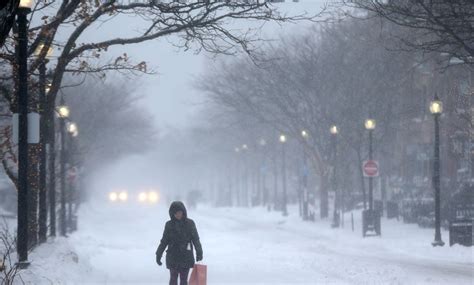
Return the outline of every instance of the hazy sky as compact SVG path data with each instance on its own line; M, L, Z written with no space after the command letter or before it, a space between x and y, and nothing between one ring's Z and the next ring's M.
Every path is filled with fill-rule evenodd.
M198 105L203 102L203 95L193 88L193 80L202 73L207 65L212 64L211 56L204 53L196 54L192 51L185 52L173 46L172 42L177 38L169 37L137 45L133 45L117 48L117 52L125 50L132 59L139 62L143 60L147 62L149 66L156 70L159 74L148 76L142 76L137 79L139 83L138 93L145 96L143 104L154 116L157 126L162 129L184 127L191 122L195 113L199 109ZM276 4L281 8L292 13L299 13L306 11L314 14L321 10L320 6L328 1L308 1L296 3L291 2ZM300 23L296 25L286 24L282 26L275 24L269 24L264 27L264 32L268 38L273 38L282 32L297 32L306 28L310 23ZM128 21L114 26L115 32L123 27L129 28L134 25ZM114 32L98 29L99 33L94 36L105 33Z
M185 128L191 124L204 99L203 95L193 87L193 81L214 62L209 54L202 53L197 55L192 51L185 52L174 47L172 43L176 41L176 37L171 37L136 45L119 46L110 50L108 55L126 52L134 62L146 61L149 66L156 70L159 74L148 76L132 77L133 81L137 82L137 93L144 96L143 105L154 117L155 122L160 132L166 132L170 130ZM159 185L160 176L157 169L156 161L148 155L126 158L109 169L104 169L97 180L100 185L95 185L95 189L109 189L110 187L138 185ZM104 34L109 38L115 34L123 34L124 28L133 31L140 28L139 21L123 21L115 23L111 28L98 27L88 35L87 39L99 37L103 38ZM304 31L311 23L307 22L294 25L286 24L281 26L273 23L264 26L265 38L275 38L282 33L295 33ZM278 4L283 10L301 14L304 10L311 14L317 14L326 1L309 1L296 3L291 2ZM245 22L240 28L247 28L249 23ZM113 75L107 80L114 80Z

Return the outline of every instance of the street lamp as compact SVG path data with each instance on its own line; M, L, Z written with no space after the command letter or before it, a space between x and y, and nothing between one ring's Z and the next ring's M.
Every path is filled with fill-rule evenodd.
M258 197L260 203L261 201L263 206L270 205L266 202L268 202L268 193L266 185L266 150L265 148L267 144L266 140L262 137L258 142L258 143L262 149L261 156L261 163L260 167L258 171L257 181L258 185ZM269 212L270 208L268 208Z
M303 198L303 207L302 212L303 220L308 220L309 216L309 211L308 206L309 208L308 185L308 173L307 160L305 150L306 146L307 145L303 144L302 155L303 162L302 171L302 176ZM309 136L309 132L305 130L301 130L301 135L304 140L308 140Z
M18 103L19 123L18 152L18 201L17 238L18 268L25 268L29 265L28 260L28 190L28 117L28 68L27 64L28 54L28 33L27 28L28 24L27 15L31 12L31 8L33 4L31 0L21 0L17 12L18 35L17 46L18 81L17 96Z
M67 227L66 220L66 191L65 187L66 163L66 154L65 145L66 133L65 135L66 130L65 121L69 116L70 112L69 108L65 104L64 99L62 96L60 99L60 105L57 110L58 112L60 125L59 125L61 137L60 165L60 196L61 194L60 201L61 205L60 210L60 226L61 224L60 230L62 236L66 236Z
M70 122L67 126L67 131L72 135L76 134L78 133L78 129L76 124L72 122Z
M369 208L370 209L366 210L365 195L365 190L364 193L364 200L363 223L362 222L363 229L363 237L365 237L368 231L374 231L376 235L381 235L381 218L380 214L374 210L373 199L373 179L374 175L372 173L371 175L367 175L369 179ZM369 133L369 160L373 165L373 132L376 126L376 121L373 119L367 119L365 122L365 127Z
M287 198L286 171L286 145L287 139L285 135L281 134L279 138L279 140L282 145L282 173L283 191L282 212L283 216L288 216L287 205Z
M368 130L369 134L369 158L367 159L372 160L373 158L373 132L376 126L376 121L373 119L367 119L365 122L365 128ZM373 209L373 177L369 177L369 210L372 211ZM365 197L364 200L364 208L366 208L365 203Z
M302 130L301 132L301 136L305 139L307 139L309 137L309 133L305 130Z
M68 148L67 152L68 156L68 161L69 169L72 173L69 175L78 175L74 170L77 168L73 167L73 160L71 156L72 150L72 144L73 146L72 138L77 137L78 135L78 129L77 125L73 122L69 122L67 125L67 131L70 136L67 144ZM67 193L68 210L67 221L71 231L75 230L77 228L73 224L73 213L72 209L74 193L76 192L73 182L74 182L71 178L69 181L69 185Z
M340 219L338 211L338 202L337 181L336 175L337 159L337 141L338 129L336 125L332 125L330 128L330 133L332 138L333 156L333 189L335 197L334 201L333 222L332 227L337 228L335 227L339 227L339 221Z
M433 176L432 181L435 192L435 238L431 245L436 246L444 246L441 236L441 231L440 227L441 225L440 202L440 149L439 126L439 118L442 113L443 109L443 104L439 99L437 95L435 95L434 100L430 104L430 111L434 118L435 132L434 153L433 172Z
M236 202L237 206L240 206L241 192L242 185L241 178L241 173L240 175L241 169L240 171L241 167L240 164L241 164L239 155L241 151L240 147L235 147L234 149L235 155L236 153L235 160L235 182L236 188L235 186L236 192L236 196L237 200Z
M246 208L249 204L249 190L248 186L249 182L248 176L249 176L248 172L249 170L248 157L247 152L249 148L247 144L243 144L241 148L241 149L243 153L243 157L244 163L243 161L244 169L244 198L243 196L244 201L244 205Z

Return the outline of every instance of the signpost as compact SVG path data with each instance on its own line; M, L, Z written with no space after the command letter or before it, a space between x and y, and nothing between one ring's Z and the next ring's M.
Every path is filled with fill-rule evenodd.
M363 169L364 177L378 177L379 175L379 165L377 161L373 160L368 160L363 162Z
M363 237L366 237L368 232L373 232L377 235L381 236L381 213L372 207L373 203L372 190L370 187L369 200L370 206L368 210L363 210ZM369 177L367 178L372 179L379 176L379 165L377 161L371 159L363 162L363 165L362 165L364 177Z

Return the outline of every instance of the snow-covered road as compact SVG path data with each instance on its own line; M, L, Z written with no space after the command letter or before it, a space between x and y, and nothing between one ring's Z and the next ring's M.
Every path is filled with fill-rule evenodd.
M296 214L284 218L278 213L269 213L262 209L216 209L202 206L197 210L189 210L189 214L197 223L204 249L204 263L208 265L208 284L419 284L474 284L473 249L458 246L438 248L431 247L432 229L421 229L413 225L406 225L400 222L383 220L383 236L363 239L360 232L360 225L356 218L355 233L350 230L348 215L345 229L330 229L328 221L319 221L315 223L302 222ZM67 241L78 255L80 262L88 264L90 272L80 276L79 280L72 277L68 280L82 283L115 284L167 284L168 274L166 269L155 264L154 253L162 233L164 223L168 218L167 207L136 208L113 205L105 207L83 206L80 215L80 230ZM298 213L296 208L292 208L290 213ZM444 233L445 242L448 236Z

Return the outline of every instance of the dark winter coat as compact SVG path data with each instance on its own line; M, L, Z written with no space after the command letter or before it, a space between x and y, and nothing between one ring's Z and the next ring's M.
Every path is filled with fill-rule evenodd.
M168 269L175 269L192 268L195 262L193 248L195 248L198 260L202 259L203 252L196 226L193 220L187 218L187 212L183 203L178 201L172 203L169 210L170 220L166 223L163 236L156 252L157 258L160 260L165 250L168 246L166 257L166 265ZM183 217L181 220L177 220L173 215L180 210L183 212Z

